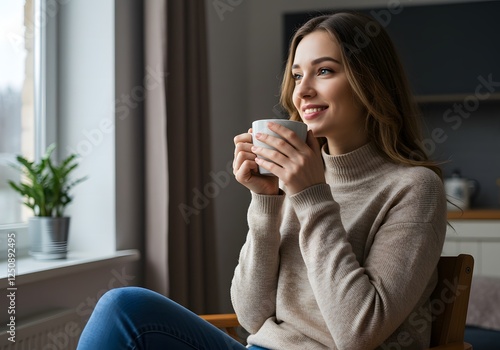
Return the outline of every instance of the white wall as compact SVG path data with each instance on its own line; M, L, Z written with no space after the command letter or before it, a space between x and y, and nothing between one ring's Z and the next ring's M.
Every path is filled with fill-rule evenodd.
M232 140L235 135L247 130L252 120L276 116L272 110L278 102L279 88L282 76L282 56L283 48L282 13L315 10L327 10L335 8L385 7L398 1L366 0L278 0L224 1L228 6L222 9L214 0L206 0L208 23L211 93L212 142L214 155L213 168L217 171L223 169L232 158L233 152ZM244 242L247 230L246 211L249 201L249 194L241 185L237 184L233 176L231 184L222 190L215 201L219 256L219 286L221 298L220 302L222 311L230 311L229 287L233 272L241 246ZM412 6L420 4L466 2L449 0L440 1L430 0L400 0L400 6Z
M114 1L88 0L90 1L66 1L59 9L59 27L58 48L59 52L58 109L59 120L58 127L59 146L62 157L70 152L81 153L80 165L74 176L89 175L89 179L74 188L74 203L67 209L67 214L71 216L69 249L84 251L115 251L115 145L114 120L115 79Z

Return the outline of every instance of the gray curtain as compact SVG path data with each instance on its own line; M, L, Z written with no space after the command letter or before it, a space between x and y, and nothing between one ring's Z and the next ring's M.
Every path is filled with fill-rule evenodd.
M205 2L201 0L145 0L145 35L146 67L164 70L163 88L154 90L147 96L145 105L146 125L146 218L147 222L146 243L146 286L167 296L197 313L217 312L218 306L214 220L212 203L203 193L210 182L209 175L211 170L209 101L205 14Z

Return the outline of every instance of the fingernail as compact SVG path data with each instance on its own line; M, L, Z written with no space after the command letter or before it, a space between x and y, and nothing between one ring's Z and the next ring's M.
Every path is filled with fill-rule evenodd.
M262 132L261 134L260 132L255 135L256 138L260 138L262 136Z
M253 152L257 151L257 147L256 146L252 146L251 151L252 149L252 153Z

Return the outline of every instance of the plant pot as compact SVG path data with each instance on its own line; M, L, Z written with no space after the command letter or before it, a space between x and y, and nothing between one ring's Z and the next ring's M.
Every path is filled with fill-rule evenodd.
M66 258L67 254L67 244L68 240L70 217L30 217L28 224L28 228L30 239L30 254L37 259L43 260L58 259Z

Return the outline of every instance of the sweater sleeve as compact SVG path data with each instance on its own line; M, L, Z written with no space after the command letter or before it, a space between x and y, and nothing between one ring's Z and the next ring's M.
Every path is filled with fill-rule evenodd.
M235 270L231 286L231 300L240 323L249 333L256 333L266 319L274 315L276 311L276 298L279 266L280 262L279 254L280 240L280 226L282 218L281 210L284 200L284 195L269 196L252 193L252 199L248 211L248 220L249 230L245 243L241 249L238 264Z
M441 182L437 177L426 177L401 190L387 207L384 219L379 224L370 250L361 266L353 251L342 223L339 206L333 198L328 185L317 185L290 197L301 225L299 244L313 292L330 333L339 349L373 349L386 340L408 317L424 293L434 272L440 256L446 229L446 204Z

